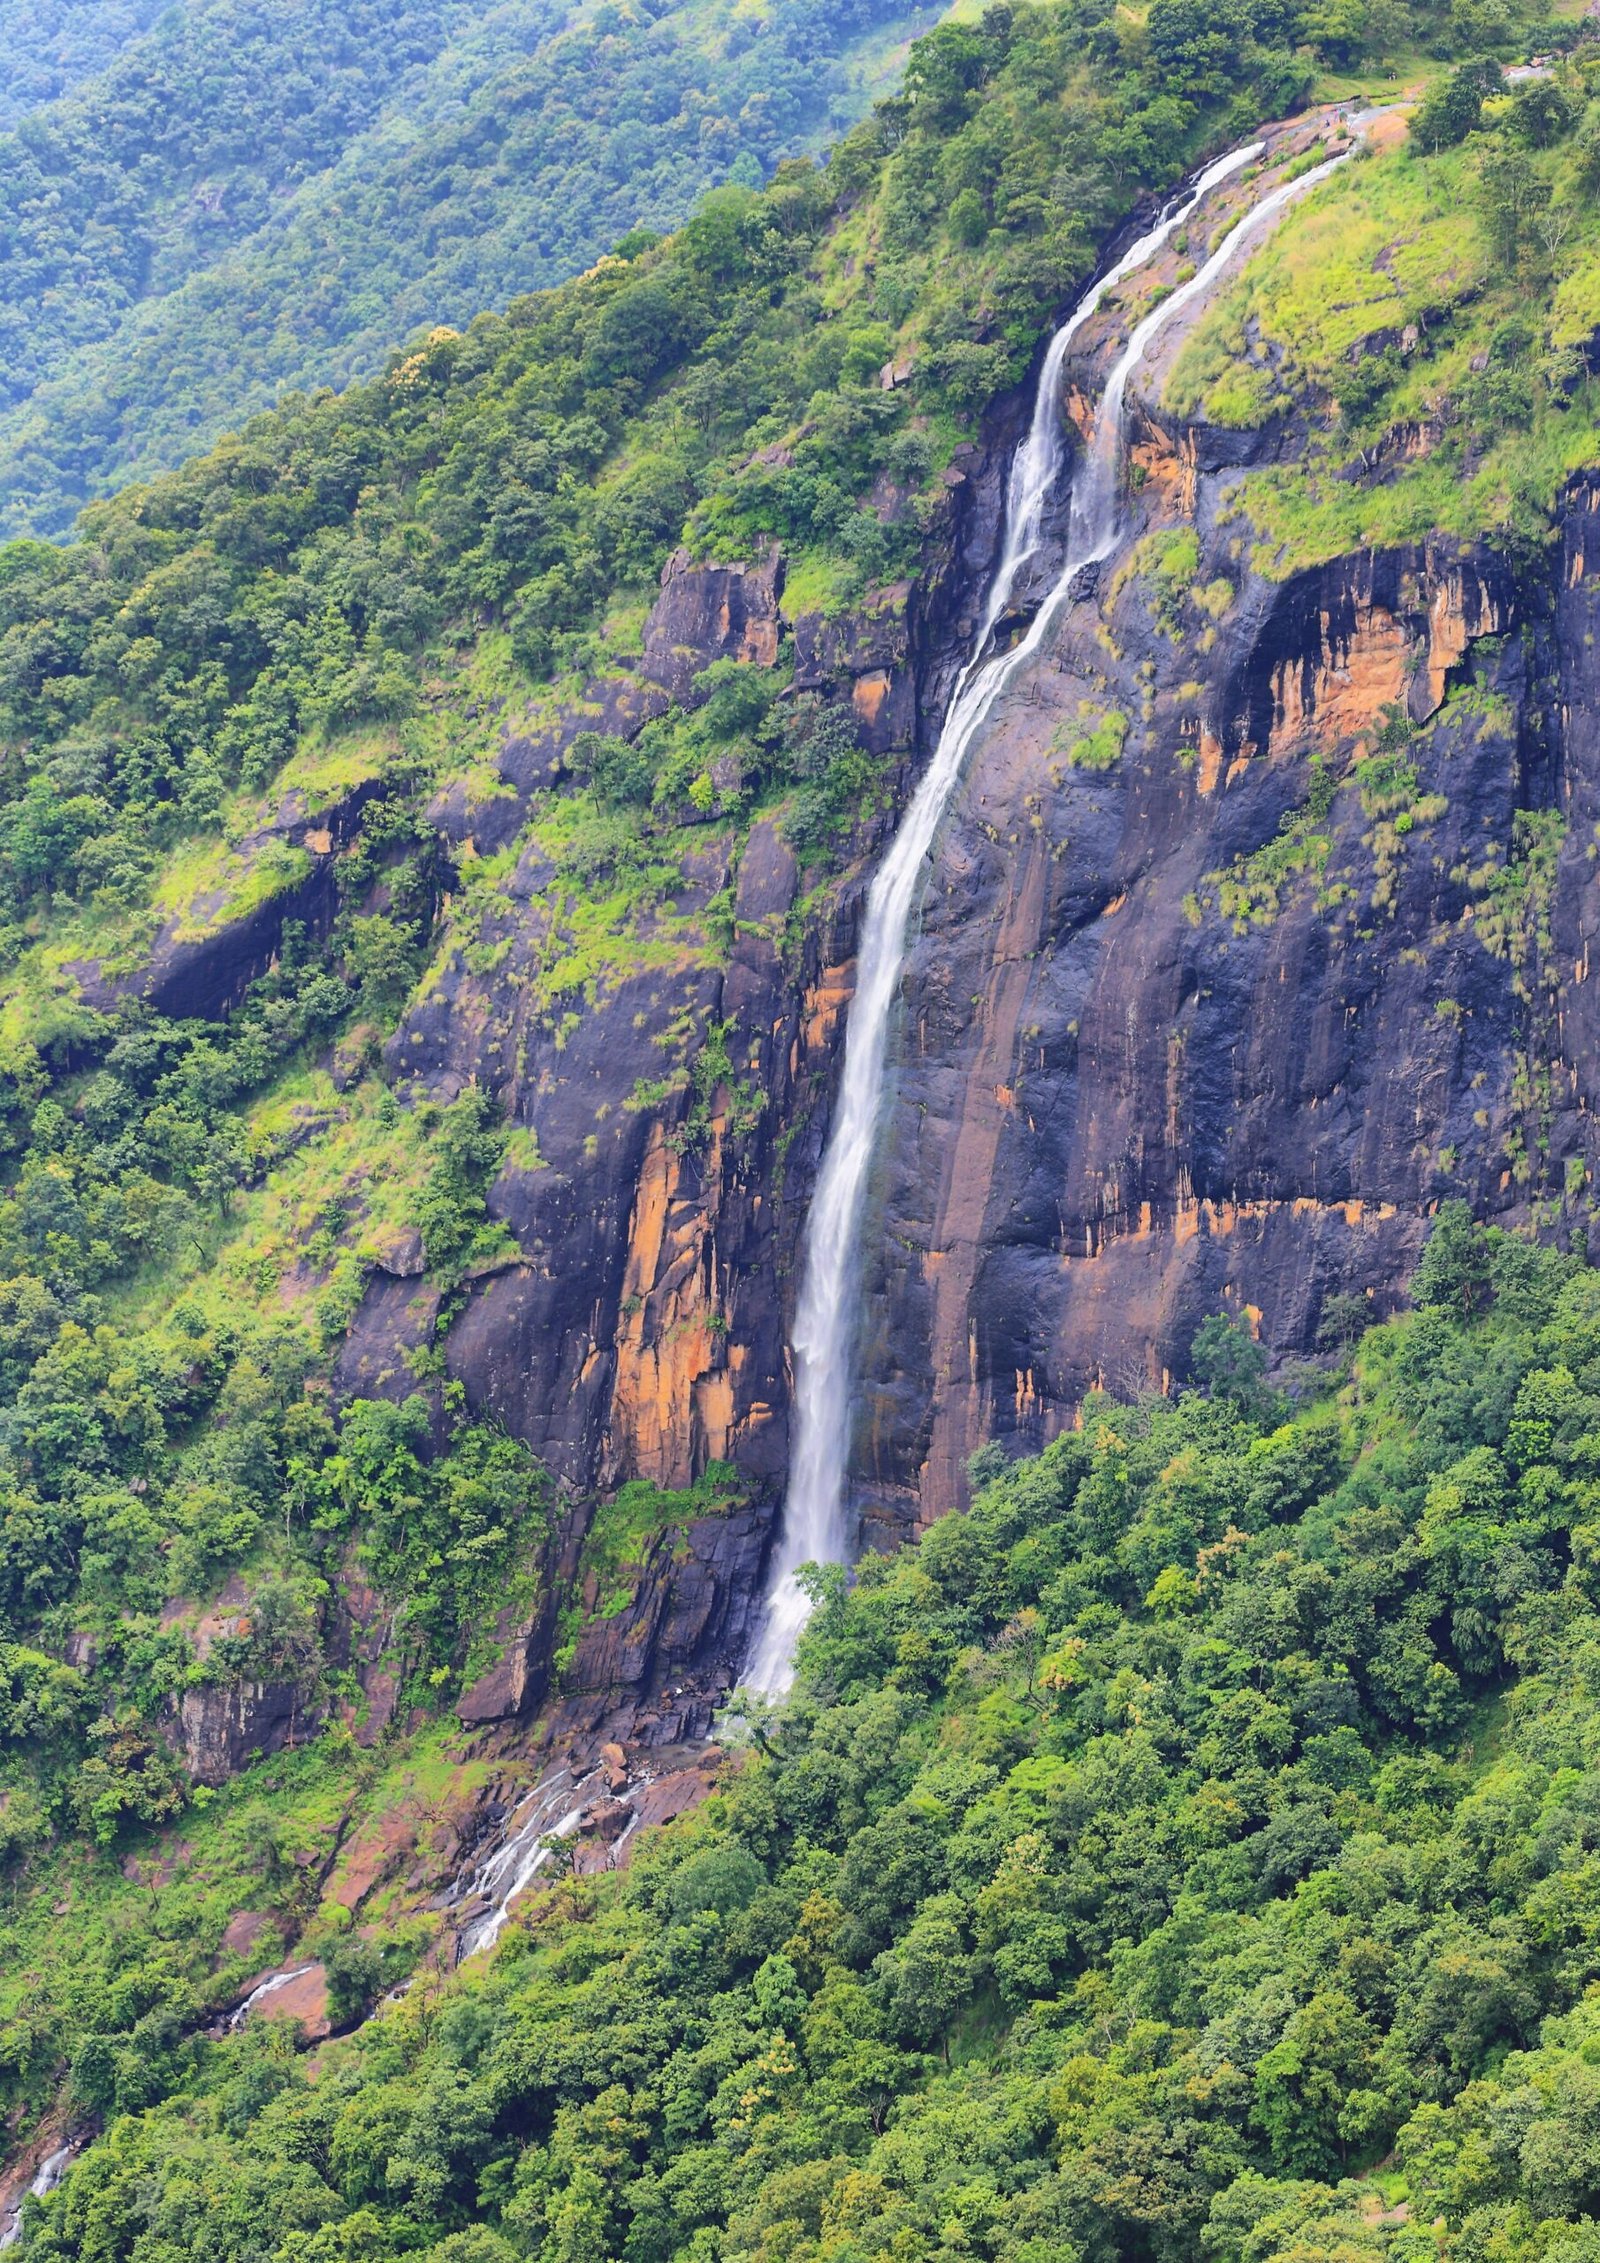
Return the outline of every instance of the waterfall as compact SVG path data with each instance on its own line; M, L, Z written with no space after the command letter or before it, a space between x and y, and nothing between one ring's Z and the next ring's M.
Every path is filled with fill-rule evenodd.
M610 1793L604 1771L596 1767L577 1780L567 1766L561 1764L538 1782L513 1814L509 1829L467 1878L452 1891L450 1901L478 1906L478 1912L461 1932L457 1961L463 1961L493 1946L508 1919L512 1905L553 1858L555 1842L575 1835L593 1798L604 1795L629 1806L648 1789L650 1778L644 1775L622 1790ZM612 1846L618 1853L638 1825L635 1814Z
M69 2141L44 2159L27 2187L27 2196L42 2198L56 2190L83 2142L81 2138L76 2142ZM0 2230L0 2250L8 2249L20 2241L22 2233L22 2212L20 2201Z
M231 2015L228 2024L231 2030L239 2030L245 2025L253 2009L261 2002L284 1989L315 1968L310 1961L271 1974L252 1989Z
M1002 692L1038 650L1066 602L1075 575L1110 551L1118 531L1120 454L1127 382L1156 333L1210 285L1239 248L1284 207L1346 161L1348 151L1267 193L1186 281L1137 325L1107 379L1085 460L1074 482L1065 557L1059 575L1022 639L1008 651L988 652L989 641L1040 541L1043 514L1060 474L1063 449L1059 395L1064 356L1108 291L1160 249L1211 188L1262 154L1257 141L1215 162L1184 189L1158 222L1093 286L1052 340L1040 373L1030 428L1011 469L1003 547L973 651L955 684L938 742L868 895L838 1101L806 1227L803 1270L794 1330L796 1444L764 1620L743 1674L746 1689L781 1696L792 1678L794 1648L811 1606L797 1575L808 1562L841 1562L849 1553L845 1485L853 1379L861 1223L886 1081L890 1025L923 867L963 772L969 751Z

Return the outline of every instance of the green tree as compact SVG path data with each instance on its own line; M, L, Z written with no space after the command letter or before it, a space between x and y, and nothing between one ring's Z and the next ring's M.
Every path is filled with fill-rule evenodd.
M1484 150L1479 160L1473 192L1474 204L1497 262L1506 270L1516 271L1536 241L1536 224L1551 200L1551 187L1522 149L1495 139Z

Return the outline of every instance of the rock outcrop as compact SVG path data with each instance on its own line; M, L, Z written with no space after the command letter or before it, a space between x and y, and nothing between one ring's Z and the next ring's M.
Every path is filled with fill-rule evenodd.
M937 860L907 981L907 1040L871 1285L862 1483L877 1515L925 1520L962 1500L966 1458L990 1436L1032 1448L1069 1422L1087 1388L1165 1388L1181 1373L1197 1321L1218 1308L1244 1314L1276 1357L1312 1352L1328 1298L1356 1293L1381 1312L1401 1297L1433 1208L1462 1195L1482 1214L1587 1236L1593 1167L1586 939L1594 918L1590 657L1600 552L1587 482L1570 497L1562 571L1530 578L1493 553L1442 544L1349 556L1279 583L1241 565L1221 481L1200 475L1189 489L1200 547L1193 588L1225 615L1215 636L1192 595L1166 620L1125 553L1008 696L977 757ZM1120 751L1101 769L1093 731L1114 715Z
M164 919L130 966L80 962L69 968L86 1003L103 1012L132 997L173 1018L221 1018L238 1005L254 982L276 962L291 924L313 941L325 935L338 911L337 860L359 832L362 810L382 789L382 778L375 774L330 797L288 793L268 822L245 835L183 905Z
M445 1346L450 1378L534 1448L571 1498L642 1476L667 1489L689 1487L711 1461L732 1461L750 1484L748 1508L675 1527L638 1567L634 1602L584 1632L564 1681L559 1733L661 1743L703 1735L745 1652L787 1456L787 1317L797 1242L824 1135L861 893L888 813L864 824L850 871L795 948L788 931L802 876L779 828L759 820L740 845L730 825L707 824L673 915L728 901L733 939L725 960L645 950L657 962L597 984L574 1014L554 1017L540 1006L537 974L552 938L539 849L527 848L501 900L405 1019L390 1046L391 1069L408 1095L448 1099L474 1079L496 1092L513 1122L536 1132L538 1163L509 1163L490 1200L516 1240L519 1260L472 1284ZM695 676L719 657L775 666L785 628L777 553L743 568L668 561L637 679L589 684L579 708L529 734L508 732L501 771L515 805L558 768L580 728L632 735L671 698L693 705ZM909 784L926 706L916 686L960 641L930 627L955 593L969 603L986 561L978 554L927 591L884 590L854 623L793 621L798 688L837 700ZM437 1306L422 1282L378 1272L352 1327L335 1382L342 1396L410 1388L404 1351L430 1329ZM500 1629L501 1659L461 1701L467 1723L527 1718L546 1696L553 1621L546 1608ZM737 1087L699 1096L661 1072L690 1031L721 1030ZM958 524L969 551L994 544L994 465ZM482 825L483 804L448 816L455 829Z
M264 1677L247 1669L192 1681L169 1702L170 1729L189 1774L198 1783L217 1787L239 1772L254 1757L269 1755L315 1735L325 1712L316 1692L303 1677ZM191 1645L197 1668L216 1670L218 1642L248 1642L251 1625L251 1598L245 1583L235 1574L204 1610L181 1599L169 1604L162 1613L163 1628L183 1628Z

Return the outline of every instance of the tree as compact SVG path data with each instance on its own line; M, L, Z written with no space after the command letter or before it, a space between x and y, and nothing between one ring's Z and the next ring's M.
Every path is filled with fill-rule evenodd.
M327 1979L329 2015L336 2029L353 2027L368 2015L382 1986L384 1961L381 1945L363 1933L351 1932L336 1939L323 1958Z
M1570 100L1555 79L1536 79L1519 90L1507 122L1510 133L1531 149L1547 149L1564 138L1574 124L1575 112Z
M1600 110L1592 109L1586 114L1575 139L1571 155L1574 185L1580 195L1591 198L1600 192Z
M1551 202L1551 185L1541 177L1524 149L1497 140L1484 150L1478 166L1473 195L1474 204L1498 263L1508 271L1517 269L1533 235L1538 217Z
M1348 2141L1341 2123L1351 2097L1366 2088L1372 2070L1374 2034L1369 2020L1345 1991L1333 1987L1318 1993L1291 2016L1278 2043L1260 2060L1255 2077L1255 2118L1268 2136L1277 2165L1295 2175L1324 2175L1343 2166Z
M897 1944L878 1959L876 1968L885 1986L891 2017L905 2038L920 2045L938 2043L948 2060L948 2026L970 1991L973 1960L966 1944L963 1906L954 1894L941 1894L925 1901Z
M1254 1339L1246 1322L1217 1313L1202 1321L1191 1343L1189 1366L1196 1386L1252 1415L1262 1410L1270 1401L1263 1382L1267 1364L1266 1350Z
M1465 1201L1453 1200L1440 1205L1412 1285L1413 1300L1420 1306L1442 1308L1468 1320L1488 1302L1491 1283L1491 1256L1488 1241Z
M1482 59L1462 64L1431 88L1413 120L1412 137L1417 147L1432 153L1461 142L1480 127L1484 98L1503 89L1504 77L1499 65L1491 60Z

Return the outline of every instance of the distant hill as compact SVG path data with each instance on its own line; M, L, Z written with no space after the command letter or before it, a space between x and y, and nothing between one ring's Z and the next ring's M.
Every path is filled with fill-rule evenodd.
M580 271L633 226L672 227L707 187L727 178L757 184L781 154L828 139L859 112L904 38L940 12L900 0L776 0L760 11L693 0L606 0L570 8L554 0L308 0L291 13L264 0L196 0L143 31L149 0L91 9L70 23L6 0L0 20L13 31L0 82L13 130L0 138L0 533L63 531L82 501L168 467L284 392L370 375L389 348L423 323L453 323ZM23 118L29 88L53 70L69 91ZM95 77L74 68L97 51L109 58Z

